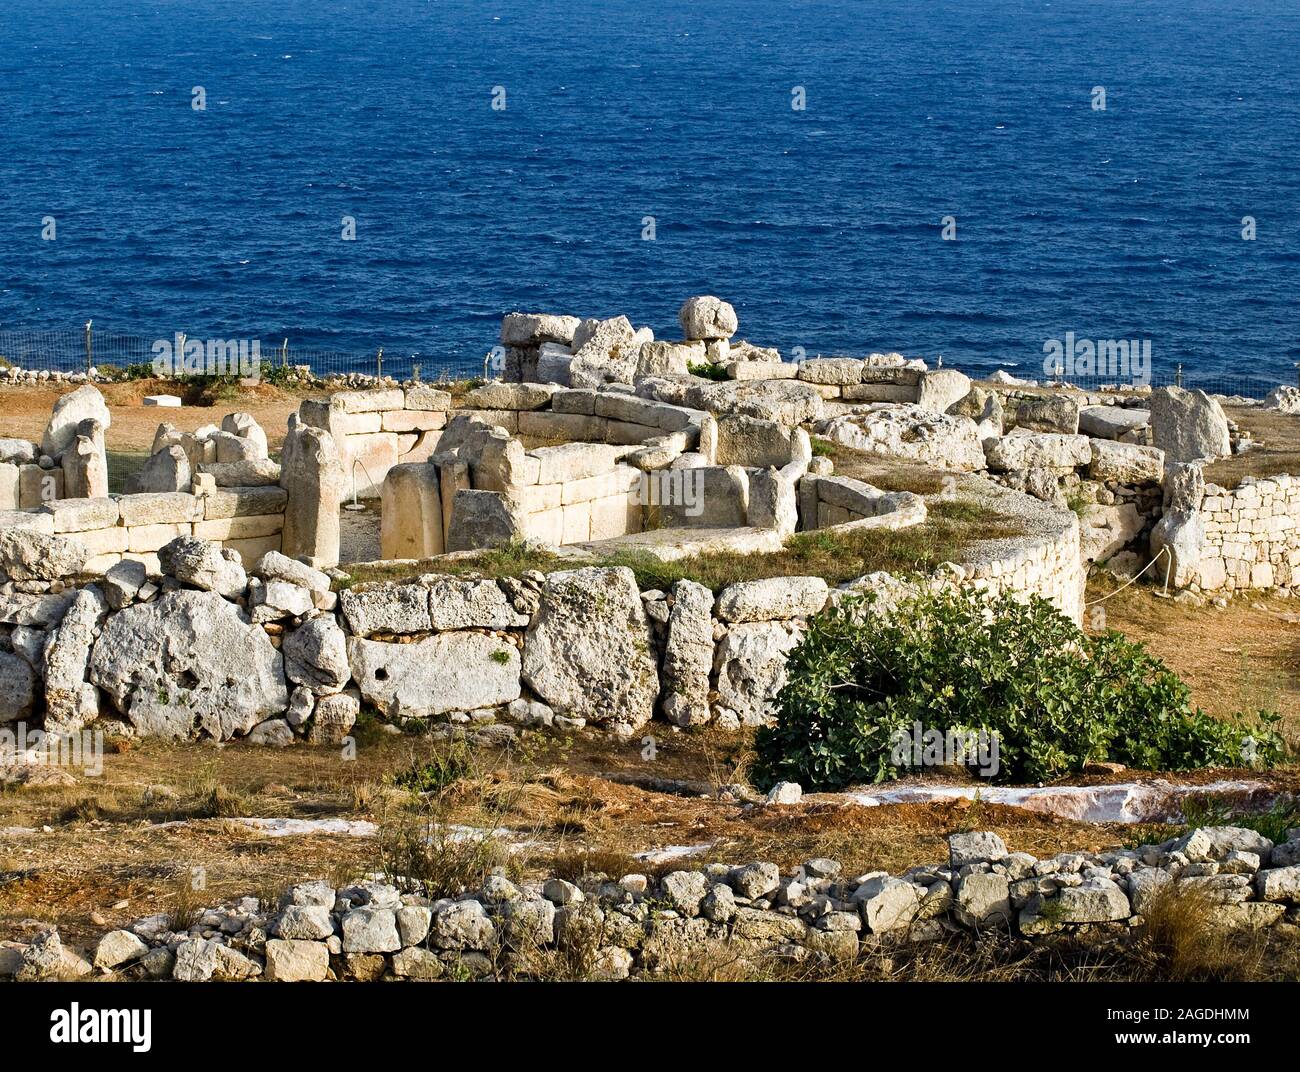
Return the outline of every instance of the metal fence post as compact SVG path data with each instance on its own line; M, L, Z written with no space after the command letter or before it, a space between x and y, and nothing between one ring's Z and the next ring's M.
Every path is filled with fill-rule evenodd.
M1180 362L1176 367L1175 380L1175 385L1180 388L1183 386L1183 366Z
M382 364L383 350L382 347L377 350L376 363L377 371L376 375L377 379L382 379Z
M93 352L92 331L93 319L89 319L85 325L85 341L86 363L86 371L88 376L93 366Z

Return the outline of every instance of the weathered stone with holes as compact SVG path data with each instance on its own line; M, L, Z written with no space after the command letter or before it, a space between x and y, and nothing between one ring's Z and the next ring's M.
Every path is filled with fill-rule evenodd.
M775 699L786 680L786 664L789 652L797 645L803 630L795 623L770 621L733 624L716 648L714 664L716 675L719 716L722 710L729 711L740 724L751 726L766 725L776 716Z
M349 690L344 692L320 697L316 700L312 719L307 732L308 743L335 745L342 743L350 733L360 714L360 698L357 692Z
M79 573L88 558L88 548L74 537L49 535L30 529L11 529L0 530L0 569L14 580L58 580Z
M1013 425L1028 431L1052 434L1073 435L1079 433L1079 420L1080 406L1077 400L1067 395L1057 393L1020 399L1014 408Z
M821 434L832 441L860 450L929 463L956 471L973 471L985 468L985 455L977 426L968 418L926 411L913 404L873 405L865 410L833 418L820 428Z
M632 733L651 718L659 687L657 668L651 645L650 630L633 572L625 566L611 569L589 568L548 574L538 613L533 618L524 643L523 680L559 715L582 718L620 733Z
M284 711L289 701L281 656L262 629L250 624L234 605L214 593L182 590L166 593L153 602L133 605L109 617L90 654L88 679L108 693L117 708L142 735L187 739L196 729L222 741Z
M414 644L388 644L349 636L348 649L351 672L363 698L389 717L420 718L507 704L520 696L520 656L517 648L494 637L468 632L434 635Z
M333 615L321 615L305 622L298 628L285 634L281 647L285 663L285 673L289 680L305 687L318 696L339 692L351 677L345 635Z
M1090 478L1097 481L1133 485L1161 482L1164 471L1164 452L1155 447L1109 441L1102 439L1090 439L1091 455L1088 472Z
M74 733L99 717L99 694L95 686L85 680L87 667L96 636L109 611L107 603L97 586L89 586L78 591L57 629L51 632L44 651L45 696L46 700L45 730L52 733Z
M35 678L32 666L19 655L0 650L0 724L26 719L31 715L33 709Z

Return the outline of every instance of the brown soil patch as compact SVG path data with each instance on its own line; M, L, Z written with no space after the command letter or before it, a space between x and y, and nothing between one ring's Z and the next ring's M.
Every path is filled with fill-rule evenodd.
M1214 715L1225 716L1238 712L1277 711L1283 715L1282 727L1292 748L1300 750L1300 658L1300 601L1256 594L1238 596L1225 607L1183 605L1157 595L1158 589L1139 583L1085 610L1085 622L1093 633L1112 628L1142 643L1180 675L1192 690L1192 702ZM1092 601L1116 590L1116 584L1102 574L1091 578L1086 599Z
M1249 432L1257 445L1245 453L1218 460L1205 467L1205 481L1230 489L1239 486L1244 477L1251 476L1259 478L1281 474L1300 474L1300 416L1251 406L1230 406L1224 406L1225 414L1243 430Z
M206 424L217 423L227 413L241 411L250 413L265 429L272 450L278 450L283 443L288 415L297 411L300 399L313 394L296 394L265 384L239 388L229 398L202 397L197 389L186 389L171 381L149 379L97 385L108 403L112 421L105 438L109 452L141 452L150 449L158 424L167 422L184 431L193 431ZM56 399L74 389L75 385L6 388L0 389L0 436L22 438L39 442ZM140 400L153 394L178 394L187 404L177 408L144 407Z

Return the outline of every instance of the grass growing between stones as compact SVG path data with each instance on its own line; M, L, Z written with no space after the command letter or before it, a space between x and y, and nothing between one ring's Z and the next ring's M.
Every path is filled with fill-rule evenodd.
M679 579L698 581L716 592L735 582L794 575L819 576L834 585L877 571L899 573L928 572L946 561L958 560L965 549L981 541L1017 537L1024 529L1013 519L967 497L931 501L926 522L901 530L817 530L793 535L781 550L767 553L709 552L665 562L644 551L625 551L579 560L532 549L518 543L461 559L431 559L417 567L410 563L368 564L350 567L348 579L336 583L335 588L346 588L363 582L411 580L422 572L495 577L516 576L535 569L544 572L582 566L627 567L633 570L642 589L666 589Z

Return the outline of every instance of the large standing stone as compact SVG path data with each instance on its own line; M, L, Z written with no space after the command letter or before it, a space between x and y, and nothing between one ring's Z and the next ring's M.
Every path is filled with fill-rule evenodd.
M665 716L676 725L687 726L705 724L710 716L708 698L713 659L712 617L713 595L708 587L689 580L678 580L673 587L674 604L669 616L662 671L663 709Z
M444 530L441 505L441 477L437 466L426 463L396 465L389 470L383 482L381 494L381 527L380 534L381 556L385 559L423 559L442 554L444 550Z
M656 664L650 641L650 630L633 572L627 568L589 568L549 574L540 605L526 636L523 665L524 680L556 713L610 726L615 732L631 733L651 718L659 686Z
M103 426L96 419L88 418L77 425L77 434L64 452L60 462L64 477L63 496L70 498L102 498L109 494L107 467Z
M42 438L41 453L57 459L72 445L78 433L78 427L83 420L94 419L105 429L111 427L111 415L100 391L92 385L88 384L62 396L56 401Z
M345 490L346 477L335 440L327 431L300 425L292 416L281 460L280 485L287 490L289 496L282 535L282 551L289 558L307 558L315 567L335 566L339 559L340 524L339 513Z
M1150 400L1151 426L1154 445L1165 451L1168 460L1183 462L1203 458L1215 458L1228 455L1231 451L1229 427L1221 406L1202 391L1169 386L1153 390Z
M99 716L99 696L96 687L85 680L88 662L97 631L108 613L108 603L94 585L79 590L58 628L50 632L45 650L45 685L46 705L45 728L49 732L74 733Z
M250 730L260 722L283 713L289 702L281 656L262 629L252 625L234 605L214 593L178 590L146 604L136 604L110 616L92 650L88 678L109 693L117 707L143 735L187 738L196 730L222 740Z
M171 445L151 454L137 474L130 479L127 486L129 494L146 493L159 493L189 491L192 483L192 471L190 458L180 445Z
M1199 512L1188 510L1168 510L1157 522L1150 535L1150 549L1153 560L1159 557L1162 561L1156 568L1156 576L1162 578L1167 575L1170 583L1179 588L1195 583L1199 579L1201 562L1205 556L1205 533L1204 522Z
M388 717L425 718L445 713L495 707L509 703L520 696L520 658L517 648L490 636L469 632L439 634L413 644L391 644L351 637L347 642L351 672L364 698Z
M679 319L685 338L689 340L731 339L738 329L738 320L734 307L721 299L710 295L689 297L679 309Z

